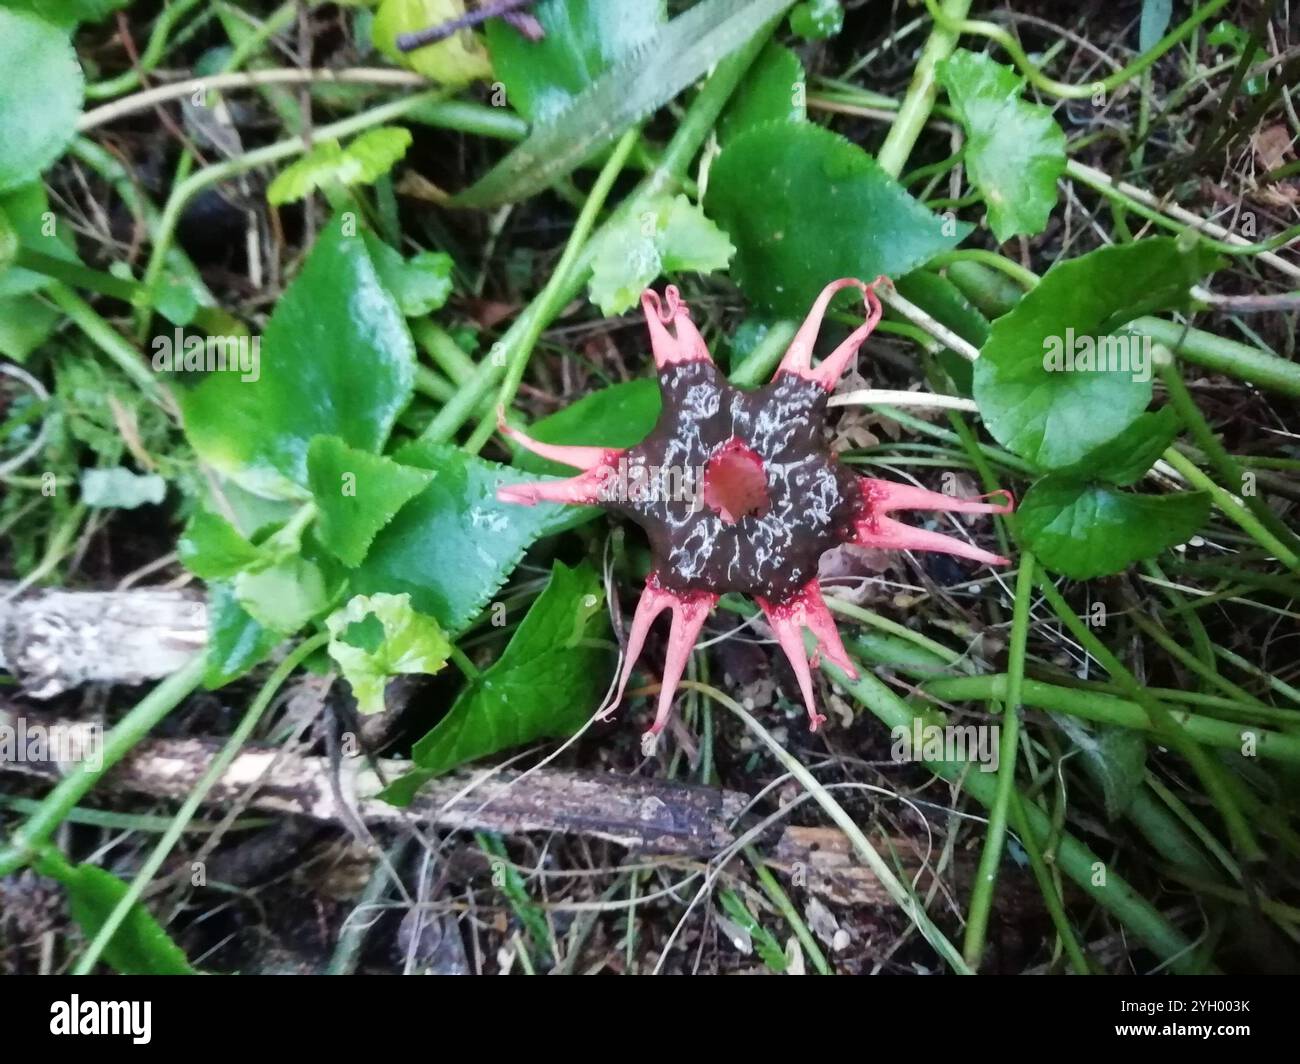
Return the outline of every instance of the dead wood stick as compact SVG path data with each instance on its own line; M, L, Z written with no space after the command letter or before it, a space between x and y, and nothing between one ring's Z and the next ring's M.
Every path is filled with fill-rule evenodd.
M77 686L94 682L136 684L171 675L206 646L207 636L207 610L201 594L191 591L143 588L120 591L42 591L7 600L8 591L0 585L0 666L15 674L31 698L51 698Z
M680 857L710 857L733 845L738 833L732 826L750 799L738 792L614 774L594 775L546 769L526 773L485 770L457 772L428 783L406 810L397 808L375 797L384 784L363 758L343 760L338 792L368 825L396 824L408 817L421 826L455 830L483 830L500 833L561 832L613 842L634 851ZM252 812L290 814L342 827L349 822L330 784L327 758L295 755L268 748L250 748L241 753L207 798L216 807L228 805L257 786L248 807ZM770 845L762 845L770 864L798 885L841 904L892 907L893 901L871 871L859 862L843 833L832 827L790 826ZM220 743L209 739L146 740L103 779L106 791L169 800L183 799L205 771ZM931 882L920 843L904 836L882 841L909 881L920 871L918 889L925 891ZM1037 904L1023 877L1010 876L998 904L1024 910ZM57 765L0 760L0 770L53 779L60 775ZM969 882L974 863L959 856L949 875L959 889ZM388 780L409 769L409 763L383 759L377 765ZM87 725L67 722L69 729Z

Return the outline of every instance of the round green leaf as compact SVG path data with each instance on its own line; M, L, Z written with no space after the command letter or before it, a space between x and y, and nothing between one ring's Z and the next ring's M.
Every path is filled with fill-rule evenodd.
M997 319L974 367L973 393L988 431L1008 449L1048 470L1071 466L1128 427L1147 406L1152 396L1153 348L1148 338L1118 333L1118 327L1143 314L1184 301L1195 278L1214 266L1214 256L1198 251L1184 255L1172 239L1158 238L1098 250L1054 266L1014 309Z
M0 192L34 179L59 156L74 133L83 102L84 77L66 32L34 15L0 8Z
M737 283L758 308L783 316L803 316L826 282L848 275L870 281L880 274L900 278L935 255L954 246L971 227L932 214L855 144L818 126L783 121L764 124L737 136L723 151L711 170L705 206L707 214L728 234L738 250L731 270Z
M1050 475L1037 482L1024 497L1013 521L1022 543L1034 552L1045 566L1074 580L1085 580L1121 572L1131 564L1190 539L1208 518L1209 500L1206 494L1185 492L1162 496L1122 492L1108 485L1083 482L1063 476Z

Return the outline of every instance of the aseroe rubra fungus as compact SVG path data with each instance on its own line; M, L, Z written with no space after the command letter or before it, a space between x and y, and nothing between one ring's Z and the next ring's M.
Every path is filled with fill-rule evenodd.
M897 509L1006 514L1013 507L1009 492L1001 503L956 498L901 483L858 476L836 460L829 447L825 422L828 398L851 359L879 321L882 309L872 285L847 277L825 286L767 386L749 392L733 387L717 369L676 288L668 285L662 299L649 288L640 297L651 337L663 402L659 421L644 442L626 449L545 444L501 423L501 432L536 454L583 470L576 477L500 487L499 499L530 506L540 501L600 505L625 515L643 527L652 546L653 566L632 621L615 704L619 702L653 621L665 608L673 612L657 712L650 734L660 731L668 719L673 697L701 627L721 594L732 590L755 597L795 671L814 731L825 718L817 712L802 630L809 628L821 653L852 677L857 676L818 588L817 568L820 555L841 542L876 548L939 551L990 564L1005 564L1007 560L952 537L906 525L888 516ZM868 318L815 368L811 363L812 348L832 297L849 286L863 292ZM701 470L703 483L692 492L658 490L676 474L678 486L691 484ZM642 490L610 490L637 484Z

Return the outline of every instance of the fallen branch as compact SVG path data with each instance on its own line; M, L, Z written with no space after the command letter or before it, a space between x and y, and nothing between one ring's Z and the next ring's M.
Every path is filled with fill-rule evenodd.
M207 639L207 610L203 598L195 592L144 588L121 591L42 591L9 601L0 591L0 666L15 674L28 696L44 700L90 682L137 684L171 675L205 647Z

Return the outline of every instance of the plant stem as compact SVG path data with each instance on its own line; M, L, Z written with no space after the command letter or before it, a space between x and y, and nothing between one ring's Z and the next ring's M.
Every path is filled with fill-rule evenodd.
M72 970L73 974L84 975L90 972L122 923L167 858L212 788L226 771L250 736L282 684L308 656L328 641L328 633L320 633L305 640L282 660L263 685L241 720L175 815L171 824L137 872L126 892L119 900Z
M938 64L952 54L958 42L959 32L952 24L964 21L971 5L971 0L942 0L942 20L938 15L914 71L913 77L899 110L877 155L877 161L886 172L896 178L900 175L922 130L929 118L937 96L936 68Z
M255 168L283 160L306 151L308 146L303 137L295 136L285 140L250 151L233 159L207 167L189 176L174 187L160 216L153 248L142 282L146 288L153 290L159 278L166 253L171 245L182 211L196 194L209 186ZM344 138L400 117L437 97L438 93L418 93L376 107L372 109L314 130L313 141Z
M160 683L125 716L105 738L102 759L94 768L83 762L61 781L41 802L40 806L14 834L9 844L0 851L0 877L11 874L31 859L39 847L47 842L72 808L90 791L106 772L119 762L150 731L200 684L206 667L205 654L198 654L180 670Z
M980 966L1005 838L1009 809L1015 789L1015 774L1019 748L1021 693L1034 579L1035 559L1031 552L1023 551L1016 583L1010 643L996 792L989 816L986 836L974 882L968 912L963 954L968 964L977 971Z
M920 933L958 974L973 974L954 946L934 924L913 893L897 877L849 815L801 762L786 751L757 720L738 703L714 687L694 681L682 680L679 686L699 690L732 712L768 749L783 769L791 774L811 795L848 838L857 853Z
M1048 94L1067 99L1089 99L1099 92L1109 93L1137 77L1158 59L1192 34L1196 28L1224 8L1229 0L1213 0L1193 12L1192 16L1168 33L1150 49L1122 68L1105 78L1082 84L1063 83L1046 76L1028 57L1015 38L1001 26L991 22L972 20L955 20L948 12L949 5L940 6L936 0L924 0L934 20L953 34L968 33L994 41L1006 51L1031 84Z
M163 402L163 387L141 359L135 347L110 326L89 304L62 282L56 281L45 288L45 295L67 315L97 347L154 401Z
M578 295L589 271L594 248L603 233L681 181L683 174L709 133L722 110L770 34L761 32L718 64L693 101L655 169L648 174L635 191L614 210L586 246L567 276L558 281L555 294L561 307ZM505 360L489 356L478 363L474 377L431 421L419 438L427 442L445 442L451 439L505 373ZM535 328L529 318L541 304L540 292L500 338L496 351L509 352L525 332ZM539 323L544 330L550 320Z
M1238 526L1257 543L1293 572L1300 573L1300 556L1275 537L1229 492L1216 483L1176 449L1170 446L1162 455L1163 460L1176 469L1193 487L1208 493L1218 509Z
M561 256L546 285L528 309L526 326L518 340L509 350L505 375L497 395L496 409L503 411L511 405L533 350L547 323L555 319L567 301L564 291L567 277L574 271L578 259L587 246L598 216L640 133L640 126L634 126L625 132L599 174L577 218ZM464 448L471 453L477 453L494 431L496 410L483 417Z
M828 975L834 974L825 957L794 904L754 847L746 846L744 853L765 893L782 914L792 929L819 974Z
M1040 573L1038 585L1048 603L1070 632L1144 711L1150 728L1182 753L1194 770L1217 807L1238 850L1248 860L1261 859L1262 852L1251 828L1234 799L1221 765L1209 757L1190 730L1191 714L1186 715L1188 723L1180 723L1180 717L1152 696L1137 679L1074 612L1052 582ZM1240 729L1227 726L1235 732L1235 748L1240 749ZM1300 740L1293 743L1284 741L1278 746L1293 746L1300 755ZM1220 729L1224 722L1211 721L1212 730Z
M1164 919L1163 915L1088 848L1065 832L1056 840L1055 863L1084 893L1088 894L1178 971L1190 971L1193 967L1187 939ZM916 723L927 724L942 720L941 715L911 707L867 669L859 670L858 680L850 680L834 665L823 659L822 671L892 729L905 729L909 734ZM998 783L989 773L971 772L966 761L925 760L926 766L945 779L962 785L963 790L985 806L993 806ZM1035 837L1044 840L1050 837L1053 825L1040 808L1021 799L1028 825ZM1097 876L1097 868L1105 869L1104 877Z

